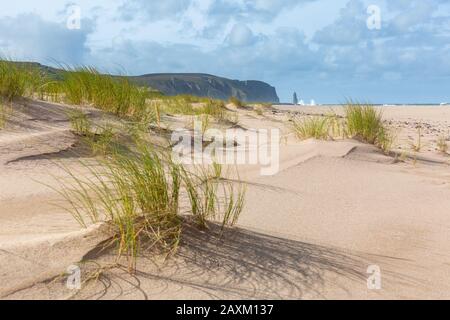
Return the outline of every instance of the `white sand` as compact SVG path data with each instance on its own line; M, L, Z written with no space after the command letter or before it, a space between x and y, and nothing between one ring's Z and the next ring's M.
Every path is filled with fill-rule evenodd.
M56 114L34 123L32 129L25 129L23 125L0 132L0 239L0 281L2 288L0 295L6 298L54 299L72 297L82 299L217 299L261 298L308 299L368 299L429 298L450 299L450 176L449 157L435 150L435 141L440 134L444 134L450 122L450 107L389 107L384 109L384 117L400 130L396 150L410 153L409 136L414 137L416 123L427 124L423 134L428 146L415 156L419 161L396 162L373 147L349 140L337 142L298 141L290 135L286 114L266 113L263 118L251 112L241 111L240 124L247 128L280 128L286 137L281 144L281 171L275 176L261 177L258 168L240 167L241 177L249 183L246 205L237 230L230 232L221 240L207 234L186 230L179 254L164 265L155 265L152 258L144 256L139 261L137 274L132 276L119 269L105 271L99 282L91 283L77 294L65 288L63 278L43 283L44 278L52 278L80 259L105 238L91 233L87 238L67 213L49 205L48 200L57 198L57 194L36 181L52 183L48 173L62 174L50 160L41 158L25 158L20 161L8 162L26 156L63 150L73 143L68 133L68 122L50 120L63 116ZM379 265L382 273L382 290L367 290L368 265ZM113 262L112 254L94 255L87 256L104 265ZM328 108L301 108L304 114L326 113ZM37 105L25 108L24 115L39 107L39 114L54 107ZM52 131L52 139L30 140L31 135L44 136ZM30 258L35 263L30 264L17 257ZM74 161L69 156L60 161Z

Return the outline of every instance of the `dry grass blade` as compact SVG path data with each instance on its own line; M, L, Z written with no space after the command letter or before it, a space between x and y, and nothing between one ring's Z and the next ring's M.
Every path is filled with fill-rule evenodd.
M8 120L11 116L13 112L13 111L12 107L5 105L0 99L0 129L1 129L5 128Z
M417 128L417 139L415 142L411 142L410 144L411 148L414 152L419 152L421 151L423 147L422 136L422 125L419 125Z
M437 143L438 149L441 153L446 154L447 154L449 149L448 144L447 137L443 136L441 136L440 138L439 136Z
M90 121L88 117L81 109L77 108L68 112L67 115L71 124L72 129L74 133L80 136L87 136L91 135L91 128L92 126Z
M222 176L222 169L220 165L215 164L210 168L200 167L196 168L194 173L182 168L183 176L182 174L183 182L185 187L190 201L193 218L196 225L202 229L208 229L208 221L221 222L223 227L228 226L233 226L236 222L244 207L245 189L241 184L237 190L232 183Z

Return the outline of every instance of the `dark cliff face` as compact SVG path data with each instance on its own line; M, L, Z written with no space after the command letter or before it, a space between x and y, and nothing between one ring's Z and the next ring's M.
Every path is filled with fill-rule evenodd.
M279 103L279 99L275 88L264 82L251 80L247 81L232 80L207 74L197 74L193 73L189 74L165 73L163 74L151 74L127 77L132 81L142 86L150 87L170 96L184 94L227 100L231 97L236 97L244 102ZM35 63L25 62L18 62L20 63L34 66L39 68L45 73L53 78L58 79L62 77L62 70Z
M279 101L275 88L264 82L258 81L241 81L228 79L205 74L151 74L130 78L140 84L151 87L158 90L167 95L172 95L187 94L218 99L226 100L233 96L245 102L263 102L278 103Z

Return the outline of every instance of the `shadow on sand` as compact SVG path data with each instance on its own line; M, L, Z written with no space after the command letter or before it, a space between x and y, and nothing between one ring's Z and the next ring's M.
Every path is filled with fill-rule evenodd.
M93 299L168 299L188 299L192 298L209 299L300 299L306 297L324 298L320 293L327 279L340 279L356 281L365 287L367 276L365 272L367 266L362 259L339 250L292 240L285 239L242 229L229 230L221 237L216 236L220 228L216 227L205 233L191 227L185 227L182 243L176 256L157 267L150 254L142 254L138 261L137 270L134 275L130 275L122 268L114 269L103 273L96 283L76 298ZM85 258L97 261L102 264L113 258L113 253L99 255L93 251Z

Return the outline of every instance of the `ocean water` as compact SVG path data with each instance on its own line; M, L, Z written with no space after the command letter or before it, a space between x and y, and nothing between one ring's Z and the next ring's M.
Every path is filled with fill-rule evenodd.
M414 103L416 104L372 104L373 106L378 107L446 107L450 108L450 103L423 104L419 103ZM346 104L325 104L307 105L301 106L303 105L295 105L286 103L282 103L280 104L276 104L272 105L275 107L288 108L304 108L325 107L341 107L345 105Z

